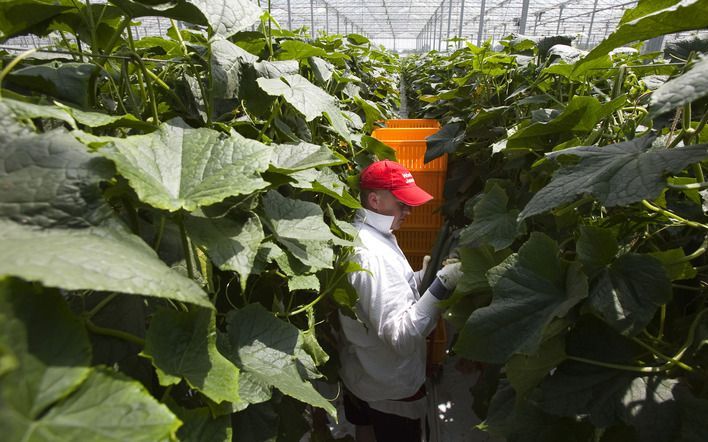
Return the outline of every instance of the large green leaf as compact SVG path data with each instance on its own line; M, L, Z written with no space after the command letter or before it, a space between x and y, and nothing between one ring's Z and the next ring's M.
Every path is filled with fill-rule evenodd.
M35 0L31 1L23 0L5 0L0 3L0 40L4 41L6 39L13 36L25 33L37 25L44 22L47 23L63 12L75 8L75 4L68 0Z
M614 261L600 276L590 294L589 305L608 323L618 331L627 335L636 335L651 321L658 307L666 302L671 298L672 292L671 281L667 276L663 266L659 260L651 256L635 254L626 254Z
M40 230L7 221L0 221L0 275L12 275L31 281L39 281L48 286L74 290L103 290L165 298L211 307L205 292L193 281L166 266L157 256L155 252L138 237L119 229L95 228L64 230Z
M19 223L47 227L84 227L98 224L111 216L112 211L104 199L99 185L113 176L115 171L109 161L95 154L89 153L87 148L66 132L57 130L45 133L15 138L0 145L0 217L11 219Z
M285 40L280 45L280 50L277 54L276 58L279 60L299 60L306 59L310 57L327 57L327 53L324 49L317 47L302 41L294 40Z
M532 355L525 355L519 354L512 356L506 366L506 371L507 377L516 392L518 396L524 396L539 384L541 380L547 376L557 365L565 359L565 341L562 334L557 334L541 344L537 353ZM561 320L560 324L567 327L567 321Z
M642 2L637 8L637 13L628 12L621 25L611 34L597 46L580 62L576 64L575 69L579 69L585 63L607 54L613 49L630 42L648 40L655 37L691 30L704 29L708 26L708 5L702 0L683 0L675 2L665 0L660 3L650 2ZM661 10L650 4L665 6Z
M268 94L274 96L281 96L296 109L303 114L308 122L320 116L325 115L336 132L347 141L351 141L351 134L347 127L346 119L338 106L336 98L329 94L300 75L286 75L276 79L262 78L257 79L258 85Z
M508 257L510 253L508 250L496 252L490 246L486 245L481 247L473 248L462 247L460 250L460 256L462 264L463 275L456 288L456 292L467 293L491 289L486 275L488 270L498 265Z
M185 409L178 407L171 407L183 424L179 429L177 433L178 440L188 442L210 441L211 442L228 442L232 441L233 432L231 424L231 417L228 415L221 416L214 418L208 408Z
M601 104L596 97L586 96L574 96L558 116L547 122L537 122L521 129L509 137L507 143L507 148L545 148L554 147L549 142L550 136L557 135L559 142L569 139L574 135L580 135L589 133L599 121L624 105L626 101L625 97L621 96L610 102Z
M576 245L576 252L579 261L583 264L586 274L591 275L608 265L612 262L617 254L619 249L616 237L612 231L598 227L590 226L580 226L580 236Z
M587 280L578 263L568 263L560 259L558 245L544 234L534 232L517 254L512 255L499 265L489 271L488 276L494 295L491 305L477 310L471 315L460 334L455 350L461 355L470 359L493 363L504 363L513 355L518 353L531 355L537 352L548 324L556 317L564 317L573 306L587 296L588 286Z
M297 144L280 144L272 145L271 168L281 172L292 172L322 166L328 166L341 164L347 162L344 158L334 155L332 151L327 147L304 142Z
M649 109L651 116L656 116L673 110L678 107L696 100L708 95L708 57L695 64L692 69L678 77L671 80L665 83L652 93ZM708 13L708 7L705 12Z
M245 289L247 279L253 268L260 244L264 239L264 234L262 226L258 217L250 214L245 220L236 220L229 217L211 218L191 216L186 219L185 223L191 239L196 244L205 248L206 252L214 264L222 270L232 270L239 274L241 288Z
M49 63L35 66L29 66L15 70L6 78L11 82L26 87L34 91L39 91L62 100L73 103L85 108L92 103L94 93L91 86L99 72L99 67L93 64L70 62L58 62L54 61Z
M292 186L301 189L326 194L332 197L345 206L352 208L357 208L361 207L359 200L354 198L349 192L349 188L340 179L338 175L329 168L322 168L321 170L311 169L295 172L290 174L290 178L296 179L296 182L291 183Z
M299 371L306 367L314 366L314 362L302 348L303 340L298 329L292 325L278 319L258 304L251 304L239 310L231 312L227 315L228 333L231 352L227 356L244 371L264 383L275 387L284 393L301 401L324 409L333 416L337 415L333 405L319 394L310 383L303 379Z
M216 329L214 310L196 309L189 312L181 312L173 310L162 310L153 317L146 335L146 340L143 355L151 359L153 363L165 375L162 380L163 385L177 383L183 377L191 387L200 391L216 403L224 401L235 402L239 401L238 390L238 369L216 349Z
M141 200L157 208L173 211L181 209L192 211L199 207L219 202L227 197L251 193L269 185L259 175L268 168L271 150L258 141L247 139L236 133L227 138L216 131L206 128L192 129L179 119L160 125L159 130L150 134L133 136L123 139L112 138L114 144L98 151L115 162L119 172L127 178Z
M224 37L228 37L250 26L257 21L263 12L257 4L250 0L185 0L185 2L196 6L204 16L215 33Z
M636 377L624 371L592 366L576 362L565 362L549 377L541 385L543 395L541 406L544 410L556 415L576 418L587 416L594 425L600 428L606 428L621 422L633 426L638 434L638 442L673 442L679 426L679 410L672 392L678 380L659 377Z
M269 226L279 243L283 245L298 259L304 264L316 269L323 268L331 268L334 255L329 241L338 239L330 230L328 225L324 222L322 209L316 204L305 201L297 200L284 197L276 191L270 191L263 198L264 211L267 218L264 222Z
M695 278L697 274L697 269L693 266L682 248L676 248L662 251L648 253L647 255L651 256L659 260L662 264L670 280L682 280Z
M0 327L0 342L10 348L17 358L18 368L0 379L0 422L10 423L14 414L30 420L38 418L52 405L71 394L90 374L91 348L86 331L81 321L72 314L58 291L40 288L31 284L12 279L0 280L0 310L3 314L3 321Z
M210 92L213 97L223 99L238 98L240 95L240 89L244 84L245 68L257 61L257 57L249 53L232 42L216 36L210 43L210 61L212 88Z
M525 224L517 220L519 211L515 209L508 210L508 198L505 190L498 185L494 185L489 191L484 194L478 203L474 207L474 215L473 222L460 233L460 244L477 246L483 244L490 244L497 251L510 246L518 236L525 233Z
M105 369L93 370L87 380L69 397L50 409L47 413L36 419L32 419L15 414L9 418L5 429L9 429L11 435L8 440L57 441L66 442L80 440L105 441L145 441L166 440L174 437L177 430L181 423L166 407L151 396L140 383L121 374Z
M708 156L708 145L704 144L672 149L651 148L652 137L644 137L603 147L587 146L572 148L546 155L552 158L561 155L575 155L581 160L576 164L562 166L556 173L550 183L535 194L520 214L520 219L550 210L562 204L570 202L581 195L591 194L605 206L619 206L657 197L666 186L665 177L666 173L678 173L688 165L699 161Z
M446 125L437 132L427 137L426 141L427 147L424 158L424 162L429 162L447 153L451 154L457 151L460 145L464 142L466 133L465 128L465 124L457 122Z
M173 2L160 0L141 2L129 0L109 0L131 17L155 16L171 18L199 25L210 26L215 33L226 38L252 25L260 16L262 12L256 4L248 0L178 0Z
M16 120L32 119L37 118L54 119L65 122L74 129L77 129L76 120L64 110L66 109L53 105L42 105L6 98L0 101L0 110L5 115L11 115Z

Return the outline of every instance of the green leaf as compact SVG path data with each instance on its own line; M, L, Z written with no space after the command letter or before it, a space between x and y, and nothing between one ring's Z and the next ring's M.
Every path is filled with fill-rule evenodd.
M319 292L320 288L319 280L316 275L295 275L288 279L288 291L303 290L311 290Z
M258 304L251 304L242 309L230 312L227 317L228 335L231 351L227 356L243 370L265 384L274 386L284 393L301 401L325 409L331 416L336 416L336 411L333 405L319 394L300 374L300 369L315 364L302 348L303 340L297 328L292 325L278 319Z
M213 31L217 34L226 38L250 26L257 21L263 12L255 2L248 0L186 0L184 1L197 7L207 20Z
M339 135L347 141L351 141L351 134L347 128L346 119L343 115L337 103L337 99L303 77L295 73L295 75L286 75L276 79L262 78L257 78L258 86L271 96L281 96L296 109L303 114L308 122L320 116L325 115Z
M538 352L532 355L523 355L519 354L512 356L506 366L506 371L507 377L516 392L518 396L523 396L535 388L551 371L554 368L565 359L565 340L563 334L558 334L546 340L540 346ZM558 321L566 326L566 321Z
M666 186L665 174L670 173L678 173L687 166L708 156L708 145L704 144L672 149L651 148L652 137L644 137L603 147L587 146L573 148L547 154L550 159L560 155L574 155L581 160L576 164L562 166L555 174L551 182L535 194L520 214L520 220L544 212L574 200L581 195L590 194L607 207L626 205L646 199L655 199Z
M12 350L20 366L0 379L0 423L8 423L14 420L33 420L39 418L49 407L70 395L90 374L91 346L83 323L71 313L66 303L56 290L43 289L34 285L13 279L0 280L0 310L3 314L3 320L0 326L0 342ZM14 428L14 424L10 424L9 428Z
M321 57L326 58L328 55L324 49L313 46L305 42L297 40L285 40L280 45L280 50L276 55L276 60L299 60L306 59L310 57Z
M587 416L596 427L605 428L622 422L634 427L638 434L638 441L673 442L678 429L679 419L679 410L672 392L678 381L657 376L653 377L635 377L628 372L592 366L576 362L566 362L541 384L543 395L540 404L543 410L556 415L577 418Z
M36 0L29 2L25 0L19 0L9 1L8 0L0 2L0 40L5 41L7 38L27 32L32 28L42 23L47 24L55 17L66 11L76 8L76 5L69 0Z
M25 102L8 98L3 98L0 102L0 110L4 114L8 114L13 116L15 120L19 121L21 120L38 118L55 119L67 123L71 128L76 129L77 125L75 119L64 108L53 105L43 105Z
M139 382L130 379L119 373L112 372L107 369L93 370L87 380L69 397L52 408L38 419L33 419L18 415L0 414L0 420L7 420L2 427L11 430L9 440L66 441L84 440L103 441L145 441L166 440L174 437L177 430L181 423L167 408L152 397Z
M267 169L270 156L270 149L258 141L247 139L236 133L226 138L216 131L206 128L192 129L179 119L160 125L158 131L145 135L137 135L122 139L112 138L114 144L98 151L115 162L119 172L126 177L142 201L154 207L171 211L182 209L192 211L199 207L219 202L227 197L252 193L269 185L259 175Z
M231 424L231 417L226 415L213 418L209 409L205 408L187 409L175 406L172 409L183 423L177 432L177 436L178 440L188 442L208 441L219 442L228 442L232 441L233 432Z
M359 200L353 197L349 192L348 186L342 182L337 174L327 167L320 170L310 169L290 174L290 177L298 181L291 184L294 187L302 189L325 194L334 198L340 203L347 207L353 208L357 208L361 207Z
M318 82L323 85L325 85L332 78L333 72L335 68L332 64L316 56L308 58L308 61Z
M424 158L424 162L427 163L447 153L453 153L457 151L460 146L464 141L466 135L465 124L461 123L452 123L444 126L437 132L426 138L427 147Z
M622 256L615 261L602 273L590 294L589 305L608 323L622 334L633 336L640 332L650 322L659 306L665 303L671 298L672 292L671 282L667 276L663 266L659 260L650 256L635 254L628 254Z
M279 172L292 172L322 166L331 166L346 163L346 159L337 156L327 147L304 142L297 144L276 144L272 145L272 152L270 160L271 168Z
M35 66L29 66L11 71L6 80L28 88L34 91L40 91L46 94L65 101L77 104L81 107L86 108L92 104L94 93L92 89L92 85L100 69L97 65L87 63L65 62L53 61L49 63Z
M74 290L103 290L165 298L211 307L205 292L193 281L166 266L157 256L155 252L138 237L122 230L93 228L66 230L39 230L6 221L0 221L0 275L12 275L31 281L39 281L48 286Z
M109 179L114 175L114 169L110 162L95 154L91 153L70 134L58 130L40 134L36 134L15 138L5 143L0 144L0 189L0 217L7 218L22 224L46 227L85 227L98 224L112 216L112 211L103 197L100 183Z
M495 252L492 247L485 245L483 247L471 248L464 247L460 249L460 257L462 264L463 275L456 288L456 292L467 293L482 291L490 289L489 283L487 279L487 271L498 265L508 257L510 252L506 250Z
M376 156L377 160L382 160L386 159L396 161L396 151L392 148L379 140L365 134L362 138L362 147L368 152Z
M577 263L568 263L561 260L557 244L543 234L534 232L518 253L510 256L503 262L489 271L488 276L494 295L491 305L477 310L471 315L461 333L454 350L465 358L493 363L504 363L512 356L517 353L532 355L538 351L546 327L555 317L564 317L573 306L587 296L588 284Z
M268 224L279 243L283 244L288 250L304 264L316 268L331 268L334 256L329 242L336 239L323 219L323 213L320 207L316 204L305 201L291 199L282 196L276 191L269 191L263 198L263 205Z
M278 442L278 426L280 417L275 409L272 401L266 403L253 405L233 416L234 427L238 428L234 437L234 442L250 442L254 441L265 442Z
M592 226L580 226L580 236L576 245L576 252L579 261L583 264L586 274L591 275L612 262L617 254L619 249L615 234L610 230Z
M477 246L483 244L491 244L496 252L511 245L518 236L525 234L525 223L517 221L519 211L515 209L508 210L508 198L505 190L499 186L495 185L485 194L474 207L474 213L473 222L460 233L460 244Z
M280 238L327 241L335 238L328 226L323 219L323 212L317 204L305 201L286 198L276 191L270 191L263 196L263 207L275 234Z
M554 144L549 144L550 136L558 135L558 142L564 141L577 134L586 134L593 130L598 122L624 105L627 97L621 96L610 102L601 104L596 97L584 96L574 96L558 116L547 122L535 122L508 137L507 148L551 148Z
M185 224L192 241L205 249L207 254L215 265L223 270L231 270L239 273L241 288L245 289L247 279L253 268L260 245L265 238L262 226L258 217L250 213L245 220L236 220L229 217L217 218L211 218L192 216L185 219Z
M697 271L686 257L685 253L682 248L678 248L649 253L646 255L656 258L663 264L665 272L671 281L680 280L692 279L697 276Z
M607 54L613 49L634 41L645 41L655 37L691 30L705 29L708 25L708 7L703 0L693 0L669 1L663 0L659 3L645 1L638 5L636 12L628 11L623 19L623 23L611 34L590 52L585 58L575 65L575 70L579 69L587 62ZM664 5L663 9L657 8Z
M651 99L649 107L650 116L654 117L673 110L679 107L697 100L708 95L708 57L696 63L696 64L687 72L665 83L652 93ZM708 7L705 12L708 13Z
M213 310L201 309L185 312L164 309L155 314L146 335L145 347L142 354L152 360L153 365L168 375L185 379L191 387L200 391L216 403L224 401L235 402L239 401L238 388L238 368L218 352L216 345L216 332L215 315Z
M237 98L240 97L240 89L244 84L245 67L251 65L257 61L257 57L253 55L231 42L222 38L217 37L210 41L210 63L212 87L210 91L212 97L223 99Z

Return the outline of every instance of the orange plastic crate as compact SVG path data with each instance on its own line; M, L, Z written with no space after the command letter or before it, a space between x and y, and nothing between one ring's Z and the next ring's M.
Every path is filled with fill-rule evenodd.
M386 121L386 127L391 128L440 128L440 124L437 120L433 119L392 119Z
M412 208L411 212L403 223L403 229L424 229L439 228L442 224L443 220L439 209L442 205L443 201L443 194L446 177L446 172L411 172L415 180L417 185L433 196L433 200L423 205Z
M383 142L390 140L424 140L429 136L439 131L439 128L391 128L388 127L384 128L378 128L373 131L371 136L376 139Z
M399 246L406 256L414 270L419 270L422 266L422 260L424 256L430 254L434 246L439 232L439 228L410 230L402 228L395 233Z
M447 154L439 157L428 163L424 163L424 158L427 147L426 141L422 140L388 140L383 142L395 150L398 162L412 172L420 171L433 172L447 171Z

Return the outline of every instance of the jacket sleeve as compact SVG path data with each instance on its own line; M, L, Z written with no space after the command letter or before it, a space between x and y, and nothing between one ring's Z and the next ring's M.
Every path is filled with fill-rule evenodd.
M349 274L349 280L358 293L359 299L357 307L360 320L366 325L369 333L376 333L379 339L388 344L397 354L406 355L414 351L418 342L425 339L435 326L441 310L437 305L438 299L428 292L416 300L417 294L401 272L386 264L382 257L374 256L366 258L358 255L353 258L366 270Z

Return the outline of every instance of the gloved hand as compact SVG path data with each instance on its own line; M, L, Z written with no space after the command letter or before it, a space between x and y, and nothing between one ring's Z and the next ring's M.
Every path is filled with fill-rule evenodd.
M414 275L416 280L416 284L419 286L421 285L427 269L431 260L431 256L429 255L425 255L423 259L422 266L422 268L418 271L414 272Z
M463 274L461 267L461 261L450 263L445 265L442 269L438 271L436 275L440 280L444 287L449 290L454 290L459 281Z

